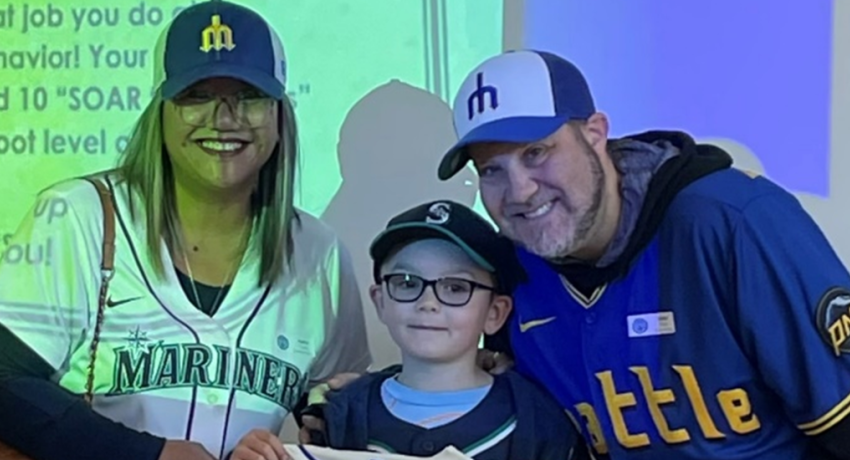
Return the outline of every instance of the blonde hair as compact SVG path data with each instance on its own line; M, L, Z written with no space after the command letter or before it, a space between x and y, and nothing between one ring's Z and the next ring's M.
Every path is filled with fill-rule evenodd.
M162 112L164 100L158 91L138 120L119 163L118 171L129 187L131 217L134 221L143 215L145 220L147 251L153 263L156 274L162 279L165 272L160 249L162 239L171 250L183 250L178 232L178 222L171 164L164 146L162 130ZM251 211L258 237L250 250L260 257L260 274L257 285L272 284L289 268L293 247L292 230L298 219L294 206L294 184L298 152L297 126L293 106L286 96L278 105L280 139L269 159L260 171L257 187L252 196Z

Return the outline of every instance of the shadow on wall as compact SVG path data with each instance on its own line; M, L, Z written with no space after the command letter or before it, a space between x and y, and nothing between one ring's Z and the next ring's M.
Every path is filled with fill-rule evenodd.
M397 362L399 355L386 330L378 320L368 295L368 287L372 282L372 264L368 252L369 243L383 229L390 218L405 209L429 200L450 199L472 207L477 193L477 176L468 168L451 180L443 182L437 179L437 166L443 154L456 139L450 107L436 95L396 80L373 89L353 106L342 125L338 146L338 159L341 170L342 184L323 214L322 219L334 228L351 253L362 292L371 347L377 368Z

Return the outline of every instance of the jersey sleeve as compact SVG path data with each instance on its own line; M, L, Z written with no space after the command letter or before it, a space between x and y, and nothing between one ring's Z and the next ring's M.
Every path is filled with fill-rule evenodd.
M368 341L361 294L350 255L346 247L338 240L326 266L327 285L331 293L332 310L336 313L331 330L325 343L310 371L311 385L325 381L337 374L345 372L363 373L367 371L372 362Z
M734 236L734 267L737 304L744 344L765 381L781 398L791 419L809 436L823 433L842 420L850 411L850 276L818 226L792 195L778 192L760 197L747 204Z
M89 299L96 299L96 290L99 283L99 265L93 265L92 261L98 261L100 250L94 246L100 235L94 235L84 224L74 197L89 198L83 191L70 192L65 187L54 187L41 193L15 233L4 237L0 262L0 323L55 369L61 369L73 350L80 342L90 320ZM91 197L99 208L98 199L93 187Z

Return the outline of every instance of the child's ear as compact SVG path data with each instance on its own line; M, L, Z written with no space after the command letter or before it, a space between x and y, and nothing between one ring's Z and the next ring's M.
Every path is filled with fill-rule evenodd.
M381 322L384 323L382 316L384 310L383 307L383 292L382 285L378 284L372 284L369 289L369 294L376 311L378 317Z
M506 295L495 295L490 306L484 328L484 333L488 335L494 334L500 330L508 318L513 307L512 297Z

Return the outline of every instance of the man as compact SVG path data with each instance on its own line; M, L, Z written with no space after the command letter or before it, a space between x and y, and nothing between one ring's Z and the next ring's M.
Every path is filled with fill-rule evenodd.
M517 370L545 385L580 426L598 458L657 459L781 459L850 458L850 312L850 276L815 223L790 194L764 178L731 168L731 157L716 146L696 144L686 133L657 131L610 140L608 117L597 111L583 75L572 63L549 53L516 50L491 58L473 70L463 83L453 108L459 142L446 154L439 168L440 179L449 179L471 161L479 174L482 202L504 235L515 242L529 281L515 291L515 312L500 341L487 342L488 348L512 354Z

